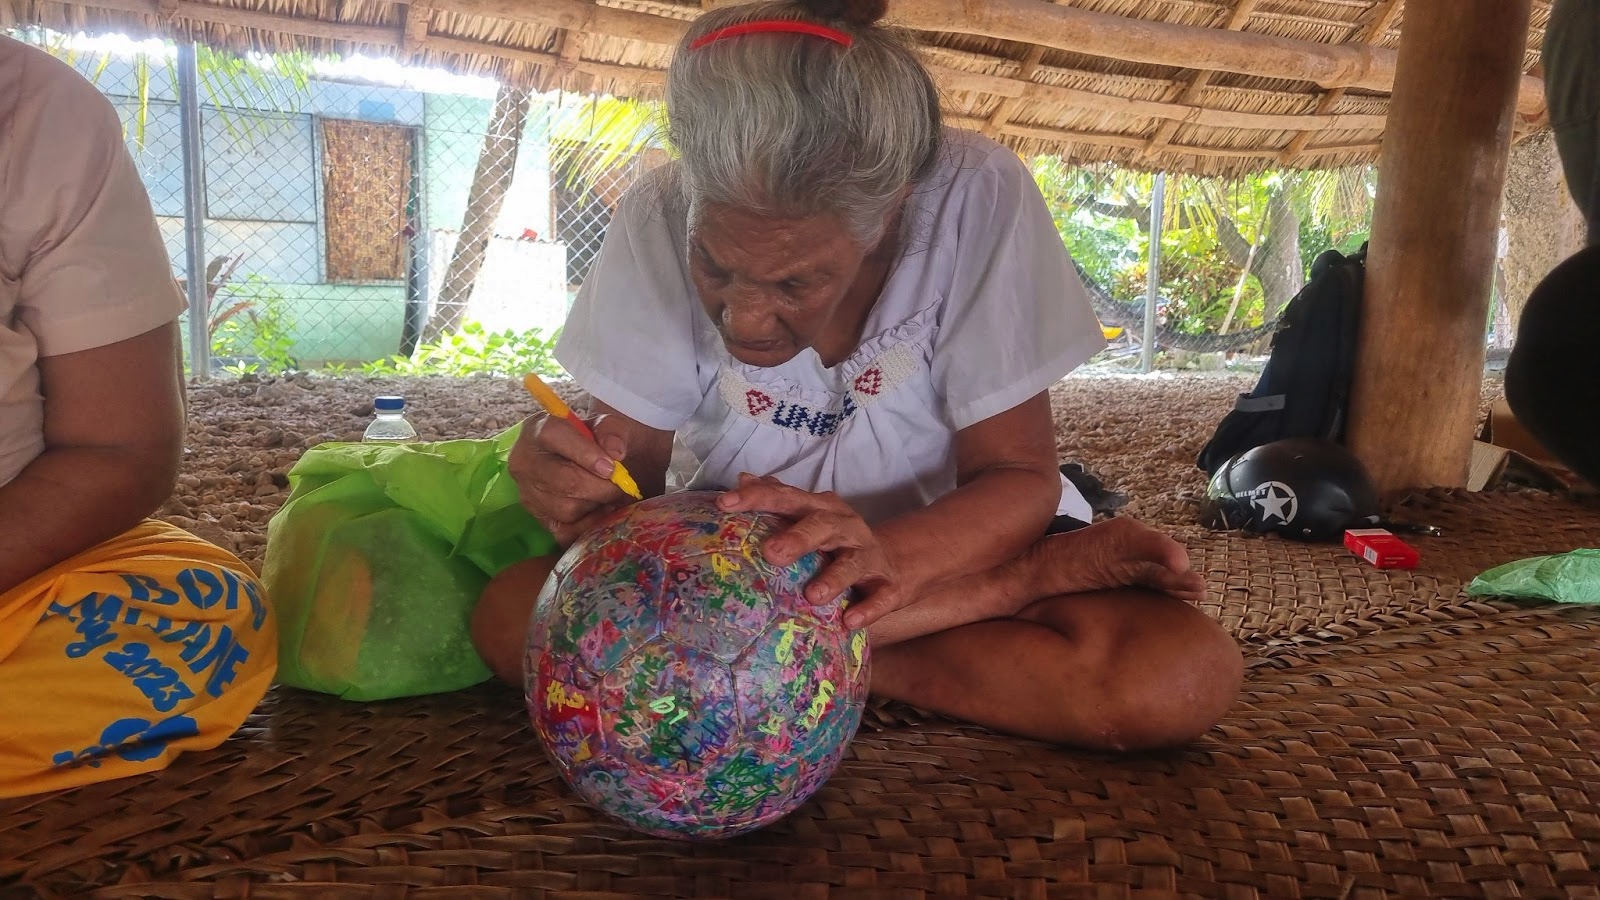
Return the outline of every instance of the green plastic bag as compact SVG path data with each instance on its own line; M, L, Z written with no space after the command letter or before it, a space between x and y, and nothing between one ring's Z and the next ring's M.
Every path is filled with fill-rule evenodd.
M1600 549L1578 549L1565 554L1537 557L1513 562L1490 570L1478 576L1467 588L1468 595L1478 597L1488 596L1546 600L1556 602L1582 604L1600 604Z
M263 581L278 618L280 637L279 683L356 700L375 700L459 690L492 677L472 645L469 628L471 612L487 581L510 563L555 552L556 544L547 531L521 507L505 462L519 427L490 439L407 444L327 443L310 449L289 473L291 496L269 523Z

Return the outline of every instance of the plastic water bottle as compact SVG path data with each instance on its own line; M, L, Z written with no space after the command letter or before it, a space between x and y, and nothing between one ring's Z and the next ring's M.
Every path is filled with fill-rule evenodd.
M417 436L417 432L404 416L405 400L398 396L379 396L374 401L375 417L364 432L363 441L370 442L388 441L399 442L414 440Z

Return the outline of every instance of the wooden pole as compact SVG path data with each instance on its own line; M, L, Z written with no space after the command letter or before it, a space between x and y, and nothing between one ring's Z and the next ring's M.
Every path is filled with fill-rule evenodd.
M1497 245L1498 221L1532 0L1411 0L1406 5L1390 122L1383 143L1357 364L1350 408L1348 444L1370 469L1380 490L1466 484L1482 380L1486 324Z

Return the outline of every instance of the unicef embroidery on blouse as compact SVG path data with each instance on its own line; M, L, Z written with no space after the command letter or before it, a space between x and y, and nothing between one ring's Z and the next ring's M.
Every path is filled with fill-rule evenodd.
M773 387L755 384L730 367L724 366L719 377L719 392L723 400L736 412L764 424L819 437L831 436L861 407L870 404L893 390L917 372L919 365L916 350L910 345L900 344L884 352L852 379L848 390L827 408L805 402L793 396L779 396Z

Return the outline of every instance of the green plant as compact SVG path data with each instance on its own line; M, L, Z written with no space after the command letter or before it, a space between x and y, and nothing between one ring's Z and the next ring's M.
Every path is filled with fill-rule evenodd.
M218 303L219 296L228 285L243 260L242 256L219 256L210 261L206 270L205 300L207 313L207 332L214 344L222 326L231 319L250 308L253 302L249 297L228 296L223 298L224 302ZM176 279L180 291L187 295L187 278L180 276Z
M1214 243L1190 243L1182 232L1163 239L1162 281L1159 289L1161 315L1172 331L1193 334L1215 334L1226 316L1238 283L1239 267L1232 264L1221 247ZM1245 283L1241 292L1243 301L1232 321L1233 331L1261 325L1262 297L1258 281L1250 280ZM1141 298L1147 290L1147 261L1141 260L1117 274L1109 285L1115 296Z
M521 376L531 372L543 375L559 376L564 372L554 358L553 351L561 329L546 337L540 328L521 333L514 330L490 331L479 322L468 322L455 332L442 336L439 340L420 344L411 356L396 355L362 365L361 372L367 375L436 375L465 376L481 374L501 376Z
M1274 318L1302 285L1311 260L1330 245L1351 252L1364 240L1375 193L1375 171L1369 167L1332 171L1267 171L1231 179L1171 177L1166 182L1162 240L1161 291L1166 328L1185 333L1235 331ZM1049 156L1032 159L1032 170L1068 251L1088 275L1125 304L1144 295L1154 177L1108 165L1076 167Z
M294 341L282 293L258 274L251 274L240 284L218 290L218 297L224 299L226 315L217 322L212 337L213 356L240 358L224 369L234 375L251 373L282 374L297 370L299 365L292 353Z

